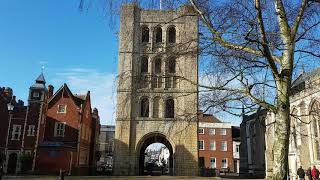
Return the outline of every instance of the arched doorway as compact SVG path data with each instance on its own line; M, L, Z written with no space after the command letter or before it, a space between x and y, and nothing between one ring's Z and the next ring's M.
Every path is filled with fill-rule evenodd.
M173 149L171 144L166 138L163 134L157 133L153 133L148 135L140 141L140 148L138 151L138 156L139 175L172 175L173 173L173 166L174 168L173 159ZM150 149L151 149L151 153L153 157L151 157L150 153ZM156 150L152 153L152 148ZM162 154L167 154L165 153L169 153L169 155L164 155Z
M7 170L7 174L14 174L16 173L17 159L18 155L17 157L17 153L11 153L9 156Z

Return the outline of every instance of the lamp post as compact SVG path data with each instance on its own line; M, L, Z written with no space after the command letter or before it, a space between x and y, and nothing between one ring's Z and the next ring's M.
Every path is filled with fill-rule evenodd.
M5 156L7 156L8 143L10 130L11 126L12 114L12 110L13 112L14 107L11 103L11 102L7 104L7 108L9 113L9 122L7 132L6 142L5 149ZM5 168L5 173L7 170L7 165Z

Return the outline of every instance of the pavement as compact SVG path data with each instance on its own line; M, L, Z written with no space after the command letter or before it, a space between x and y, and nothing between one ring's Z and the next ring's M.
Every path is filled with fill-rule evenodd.
M124 177L106 176L67 176L66 175L65 180L149 180L147 179L156 180L198 180L217 179L215 180L221 179L228 180L230 179L215 177L208 177L180 176L128 176ZM59 180L59 176L3 176L1 180Z

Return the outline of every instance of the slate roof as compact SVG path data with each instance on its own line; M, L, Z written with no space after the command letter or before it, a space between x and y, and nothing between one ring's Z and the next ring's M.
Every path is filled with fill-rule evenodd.
M223 122L218 119L218 118L211 114L202 114L202 117L200 114L199 118L199 122L203 122L216 123L221 123Z
M36 83L31 86L30 88L35 89L46 89L45 83L46 83L43 73L41 73L36 80Z
M293 81L292 86L293 87L297 86L302 83L306 81L310 80L316 77L320 76L320 67L310 72L300 74L298 78Z

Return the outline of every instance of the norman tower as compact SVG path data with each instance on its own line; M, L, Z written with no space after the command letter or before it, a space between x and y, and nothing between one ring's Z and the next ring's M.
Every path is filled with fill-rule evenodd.
M183 6L176 10L144 10L133 4L127 4L122 7L121 13L119 41L119 74L117 96L114 172L115 175L140 175L144 173L144 151L151 144L157 142L166 145L170 152L169 165L169 174L174 175L198 175L197 121L197 106L198 58L197 54L198 44L198 17L192 13L191 7Z

